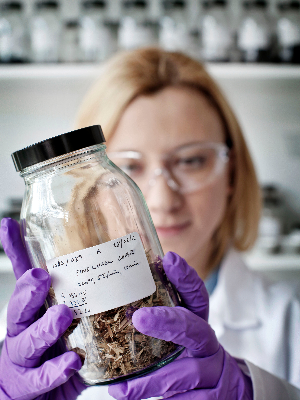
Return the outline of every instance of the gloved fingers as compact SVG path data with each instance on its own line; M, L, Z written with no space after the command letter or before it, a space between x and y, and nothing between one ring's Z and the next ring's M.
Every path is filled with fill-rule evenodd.
M172 342L185 347L190 350L194 357L207 357L217 352L220 346L214 332L207 322L190 311L182 307L170 307L159 306L155 307L148 307L142 308L134 312L132 319L133 324L137 330L146 335Z
M46 313L39 319L18 335L14 337L7 337L7 349L9 357L13 363L24 367L33 367L39 364L40 358L44 351L56 343L60 336L64 333L71 323L73 318L71 310L65 305L55 305L48 309Z
M196 387L195 390L185 391L180 390L174 391L169 391L164 394L164 398L170 398L173 400L211 400L220 399L229 400L234 399L253 400L253 392L252 381L250 377L245 375L239 366L236 359L235 359L221 347L220 347L223 357L221 374L215 385L210 386L210 388L206 388L201 385ZM214 367L213 362L209 366Z
M35 268L27 271L20 277L16 283L16 286L9 302L7 314L7 331L9 336L16 336L34 322L37 312L44 303L51 283L51 279L49 275L45 270L39 268Z
M53 396L53 390L50 396L51 399L60 400L76 400L78 397L88 386L84 383L79 375L75 373L64 385L58 386L55 390L55 396ZM36 400L46 400L44 396L42 397L37 397ZM101 400L100 397L99 400Z
M50 391L59 386L64 384L77 371L81 368L82 364L79 356L75 352L69 351L57 357L47 361L44 364L37 368L29 368L16 366L14 381L15 386L14 391L16 393L20 393L20 395L12 398L15 398L19 400L32 398L33 399L42 394ZM29 393L32 397L28 397Z
M215 400L219 398L217 392L216 394L216 389L212 388L210 389L197 389L180 393L176 393L171 396L165 397L171 400Z
M207 321L208 320L209 304L209 297L203 281L200 278L195 270L188 265L186 261L174 252L167 252L163 259L163 266L167 276L170 281L177 289L183 301L183 305L195 314Z
M20 226L18 222L10 218L3 218L1 221L0 236L1 242L5 252L12 264L14 272L16 279L19 279L27 270L32 268L27 252L22 240L20 230Z
M196 388L210 388L216 386L222 373L224 354L224 350L222 348L215 354L206 358L186 358L175 361L152 373L133 380L126 381L109 387L109 394L118 400L133 399L146 399L152 397L161 396L169 392L182 392L188 390L192 390Z

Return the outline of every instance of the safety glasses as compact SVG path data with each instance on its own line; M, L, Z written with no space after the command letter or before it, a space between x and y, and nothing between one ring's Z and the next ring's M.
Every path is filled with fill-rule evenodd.
M164 177L170 189L184 194L194 192L199 190L211 183L224 171L225 166L229 159L229 149L224 143L202 142L200 143L194 143L185 145L159 157L159 167L153 167L145 154L135 151L108 152L108 157L120 168L133 179L140 188L145 195L149 189L156 184L158 177Z

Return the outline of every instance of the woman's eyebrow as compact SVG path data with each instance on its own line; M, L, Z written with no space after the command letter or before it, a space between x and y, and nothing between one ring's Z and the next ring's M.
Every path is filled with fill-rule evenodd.
M188 142L180 145L174 148L171 152L179 150L183 148L188 147L192 145L198 144L202 145L200 144L207 144L212 142L208 140L195 140L197 141L193 140L195 141Z

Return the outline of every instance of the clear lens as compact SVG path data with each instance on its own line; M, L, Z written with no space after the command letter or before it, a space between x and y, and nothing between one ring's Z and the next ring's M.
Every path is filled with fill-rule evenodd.
M226 145L222 143L198 143L185 146L163 157L163 162L164 168L153 171L147 164L147 160L143 157L141 153L132 151L108 153L109 158L136 182L144 193L150 182L152 187L160 174L165 177L168 184L173 189L185 193L191 192L199 189L211 182L217 176L222 172L225 165L228 160L228 149ZM172 186L169 182L175 183ZM158 170L162 172L157 173Z
M115 164L134 180L139 178L144 179L145 177L145 164L144 160L130 157L124 157L124 156L123 152L119 153L114 153L108 154L109 157L113 162Z
M172 178L179 184L181 193L193 192L192 191L197 190L211 182L218 174L222 172L224 166L228 158L227 154L228 152L226 146L220 143L208 143L206 144L198 144L187 146L175 152L170 160L171 163L169 169L172 173Z

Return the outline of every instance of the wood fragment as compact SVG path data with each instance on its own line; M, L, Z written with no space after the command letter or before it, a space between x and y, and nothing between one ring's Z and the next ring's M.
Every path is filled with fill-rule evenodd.
M107 324L107 329L109 334L112 339L113 337L113 332L112 332L110 324Z

